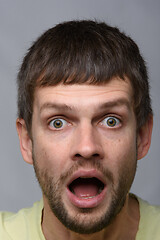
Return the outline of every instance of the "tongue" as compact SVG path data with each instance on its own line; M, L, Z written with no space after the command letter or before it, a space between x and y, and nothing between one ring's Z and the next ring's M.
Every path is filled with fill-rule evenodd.
M79 179L77 180L73 183L72 188L74 192L75 195L80 198L87 198L96 196L98 193L99 188L97 182L96 183L95 179Z

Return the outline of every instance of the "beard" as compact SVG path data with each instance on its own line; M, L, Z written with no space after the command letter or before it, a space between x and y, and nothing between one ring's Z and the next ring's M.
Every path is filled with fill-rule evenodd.
M51 169L40 169L37 162L36 158L33 153L33 162L35 173L43 193L47 200L51 210L53 213L64 226L74 232L81 234L92 234L101 230L110 225L117 215L120 212L124 205L126 200L126 197L132 184L136 172L137 162L136 157L132 159L132 166L129 164L124 166L119 169L119 174L118 183L116 184L112 173L108 169L104 169L104 167L100 161L88 161L79 160L69 169L64 173L57 179L55 179L54 175L51 171ZM70 213L67 209L63 200L62 193L64 192L66 180L76 171L81 167L86 168L94 168L101 172L107 180L111 186L109 194L110 196L110 202L105 205L103 209L98 210L98 217L95 213L96 209L82 208L78 209L74 215Z

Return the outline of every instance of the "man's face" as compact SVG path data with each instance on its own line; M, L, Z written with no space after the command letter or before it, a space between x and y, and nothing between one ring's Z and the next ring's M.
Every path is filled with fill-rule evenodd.
M136 158L136 121L133 109L133 94L130 82L126 79L125 81L115 78L109 82L102 86L80 85L61 85L36 89L33 108L32 131L32 150L36 174L42 188L44 196L53 212L62 223L67 227L76 232L83 233L92 233L100 230L111 223L112 219L117 215L123 206L135 175L137 159Z

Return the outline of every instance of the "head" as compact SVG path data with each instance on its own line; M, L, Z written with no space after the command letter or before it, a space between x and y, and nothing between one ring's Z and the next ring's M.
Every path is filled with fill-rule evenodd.
M133 99L134 101L134 106L137 122L137 126L140 127L144 124L150 114L152 114L151 104L149 94L149 89L147 72L144 60L140 54L138 47L132 39L121 32L117 28L111 27L104 23L100 23L92 21L73 21L60 24L48 30L34 43L25 57L18 75L18 117L24 119L29 132L32 124L32 117L34 98L35 89L40 87L49 86L55 86L61 83L64 84L81 84L86 83L96 85L101 85L109 81L116 76L122 79L126 76L130 81L132 85L134 93Z
M146 68L137 46L131 39L117 29L104 24L91 21L72 21L60 24L44 33L33 45L25 57L18 76L18 114L17 127L19 135L22 154L25 160L33 165L44 196L44 204L49 206L55 216L69 229L79 233L92 233L101 230L112 222L124 205L135 175L137 160L146 155L150 144L152 123L151 119L152 113L150 101L148 81Z

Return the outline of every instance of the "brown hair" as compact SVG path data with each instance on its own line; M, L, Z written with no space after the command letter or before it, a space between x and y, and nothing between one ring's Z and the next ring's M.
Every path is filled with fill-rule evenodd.
M32 45L24 59L18 75L18 117L25 120L28 132L31 128L35 87L52 86L60 83L67 84L81 84L85 83L92 84L103 84L117 76L123 79L126 75L131 82L134 92L134 104L138 127L141 127L145 122L150 114L152 114L151 103L149 92L148 78L145 63L141 55L137 46L134 41L123 33L117 28L109 26L106 23L87 20L81 21L71 21L62 23L50 29L37 39L37 41Z

